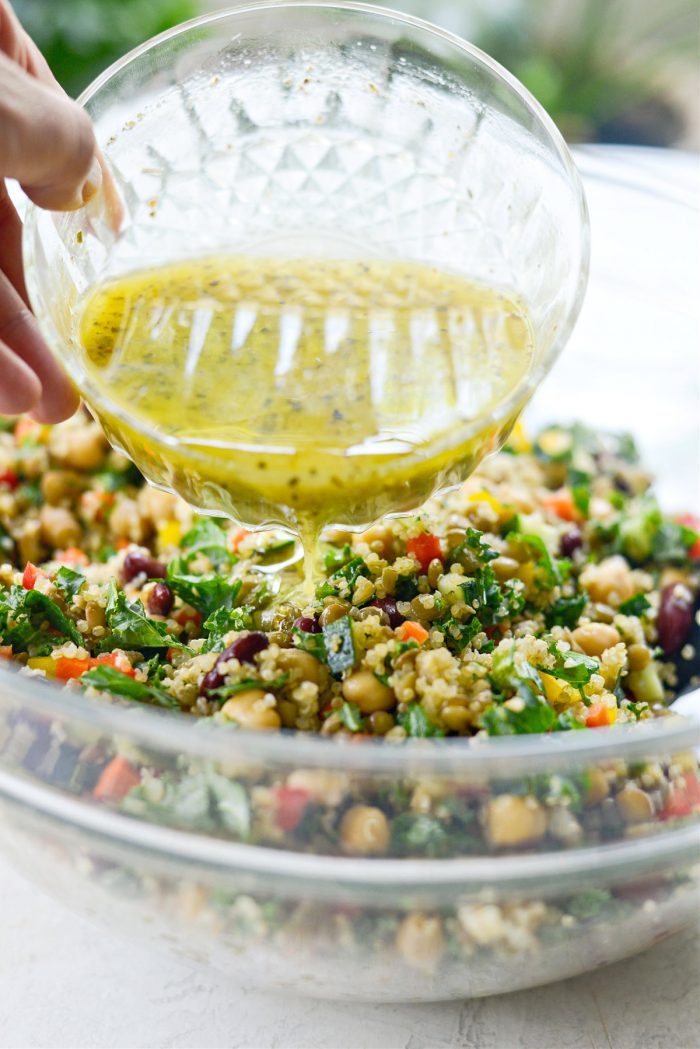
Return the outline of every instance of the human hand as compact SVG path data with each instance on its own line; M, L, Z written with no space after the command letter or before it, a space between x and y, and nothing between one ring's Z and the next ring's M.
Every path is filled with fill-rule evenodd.
M78 406L78 396L44 341L30 311L23 274L21 250L21 223L3 179L16 178L29 198L38 206L59 210L74 210L84 205L101 189L102 177L92 125L86 113L62 92L37 48L23 30L7 0L0 0L0 414L15 414L29 410L39 422L57 422L70 416Z

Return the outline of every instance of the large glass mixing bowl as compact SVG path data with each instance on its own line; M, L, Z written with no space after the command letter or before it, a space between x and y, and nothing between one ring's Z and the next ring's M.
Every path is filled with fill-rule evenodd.
M408 16L353 3L276 0L242 6L179 26L136 49L108 70L82 96L123 203L124 217L117 235L99 199L80 212L60 216L29 208L24 238L28 289L40 326L115 444L134 459L147 478L206 511L227 514L250 526L281 522L297 531L297 505L312 506L319 517L364 526L383 513L412 509L439 487L456 483L505 438L515 418L566 342L580 306L587 276L588 224L582 187L566 146L550 119L524 88L490 58L449 33ZM271 446L262 428L251 444L266 451L269 469L260 474L257 455L231 457L231 445L187 445L171 433L157 430L135 405L120 404L117 391L98 387L88 371L77 333L81 301L92 287L112 277L179 260L234 252L269 256L395 260L430 264L487 285L513 289L529 306L536 344L531 369L483 414L464 409L429 448L409 447L389 462L365 448L314 447L334 464L315 482L295 447ZM428 334L406 350L406 368L422 368L426 383L437 383L430 410L440 416L449 377L430 373L430 323L417 316ZM375 391L384 371L372 360L373 396L392 398L393 389ZM337 382L342 389L354 364L347 356L337 362ZM185 398L194 358L183 359L182 390ZM231 389L231 413L246 397L246 389ZM338 501L332 492L352 488L356 502ZM302 478L292 495L288 478Z

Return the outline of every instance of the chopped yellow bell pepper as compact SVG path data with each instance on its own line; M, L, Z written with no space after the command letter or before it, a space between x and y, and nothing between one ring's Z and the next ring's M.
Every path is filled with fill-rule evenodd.
M164 548L171 546L177 546L182 538L182 529L179 521L172 519L158 526L157 532L159 547Z
M28 659L27 664L29 668L43 671L47 677L53 678L55 676L56 668L56 661L51 657L33 657Z
M484 489L468 495L468 501L473 502L487 502L493 509L499 515L503 513L503 505L491 493Z

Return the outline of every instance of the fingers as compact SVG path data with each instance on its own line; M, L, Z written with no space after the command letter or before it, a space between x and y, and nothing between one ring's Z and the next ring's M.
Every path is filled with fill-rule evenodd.
M21 240L22 236L22 224L3 180L0 177L0 271L4 272L26 303L29 304L23 273Z
M1 370L0 391L0 411L11 414L29 410L38 421L46 423L62 421L74 413L80 400L59 364L53 356L40 334L35 320L20 296L4 275L0 274L0 365Z
M0 141L0 175L16 177L29 197L39 206L59 210L70 210L80 207L96 194L102 183L101 169L95 155L96 145L91 123L86 113L71 100L20 68L4 55L0 54L0 125L4 129Z
M0 414L13 415L31 410L38 401L41 395L41 385L37 377L28 366L0 340L0 371L2 378L0 385Z

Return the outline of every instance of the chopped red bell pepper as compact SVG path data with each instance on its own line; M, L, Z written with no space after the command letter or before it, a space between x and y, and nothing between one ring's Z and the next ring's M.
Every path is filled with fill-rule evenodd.
M32 563L28 561L25 567L22 578L22 586L27 590L34 589L36 582L39 577L47 578L46 573Z
M302 819L309 801L309 794L305 789L282 786L278 786L273 792L275 807L275 821L278 828L286 832L294 830Z
M700 559L700 518L691 513L684 513L676 516L676 521L680 524L690 529L698 535L698 537L688 551L688 556L694 560Z
M15 490L19 483L19 478L12 468L7 468L0 470L0 486L4 486L11 491Z
M443 554L439 538L434 534L426 532L407 540L406 546L407 552L415 558L419 563L423 571L426 572L431 562L435 559L442 561Z

